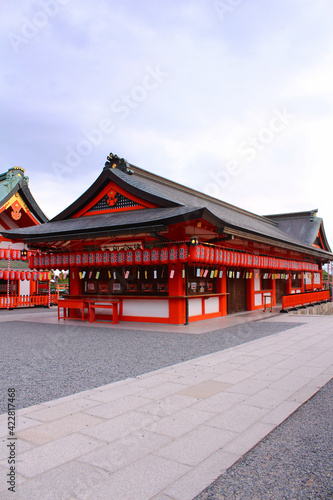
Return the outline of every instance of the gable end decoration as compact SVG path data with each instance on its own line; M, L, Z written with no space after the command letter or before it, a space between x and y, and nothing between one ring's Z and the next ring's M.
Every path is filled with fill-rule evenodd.
M113 189L110 189L105 196L98 201L87 213L87 214L95 212L115 210L126 208L139 207L140 205L136 202L130 199L119 193Z

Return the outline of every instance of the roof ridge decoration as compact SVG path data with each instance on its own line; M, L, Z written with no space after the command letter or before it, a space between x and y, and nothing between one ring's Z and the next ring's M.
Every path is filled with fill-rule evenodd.
M105 164L104 170L112 169L117 168L125 173L129 174L127 175L131 175L134 173L132 169L131 171L130 165L126 159L122 158L120 158L116 155L110 152L111 153L107 156L107 160Z
M7 194L11 193L14 187L22 181L25 181L28 185L29 179L28 177L24 175L25 171L22 167L18 167L16 166L9 169L8 170L5 175L6 175L5 179L2 184L2 185L5 189L7 192Z

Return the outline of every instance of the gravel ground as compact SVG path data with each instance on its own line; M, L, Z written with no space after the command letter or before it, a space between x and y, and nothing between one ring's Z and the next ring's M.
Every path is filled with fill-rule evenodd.
M195 500L279 500L286 499L290 500L307 499L325 500L333 498L333 468L333 379L315 395L222 475L198 496Z
M78 326L51 325L18 321L0 323L0 382L1 388L0 414L4 413L8 387L16 387L17 409L48 401L138 375L224 349L301 325L301 321L296 324L281 322L256 321L200 335L173 333L93 328L86 328Z

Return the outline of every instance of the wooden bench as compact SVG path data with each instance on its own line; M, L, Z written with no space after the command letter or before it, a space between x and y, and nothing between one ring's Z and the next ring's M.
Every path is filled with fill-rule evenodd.
M59 299L58 304L58 321L61 319L70 319L69 316L69 309L82 309L82 321L84 322L85 319L84 314L84 309L88 307L88 302L84 300L76 299ZM60 316L60 309L63 309L63 316Z
M115 300L113 301L108 301L108 303L98 303L90 301L88 304L88 312L89 322L97 322L95 314L95 309L112 309L112 321L108 321L113 324L117 324L118 322L118 306L119 300Z

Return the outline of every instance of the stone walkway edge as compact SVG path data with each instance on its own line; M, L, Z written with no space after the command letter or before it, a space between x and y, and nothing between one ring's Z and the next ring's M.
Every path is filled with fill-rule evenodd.
M300 317L288 316L283 318L290 323L292 329L129 379L17 411L16 448L16 499L128 499L191 500L313 395L333 377L333 316L302 318L302 326L293 325L300 322ZM13 493L7 490L6 477L8 470L8 415L0 415L0 499L13 498ZM282 321L276 317L267 321Z

